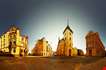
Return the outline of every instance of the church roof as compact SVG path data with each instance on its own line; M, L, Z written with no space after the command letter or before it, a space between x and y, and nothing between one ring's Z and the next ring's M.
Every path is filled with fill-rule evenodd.
M71 30L68 24L64 30L63 35L64 33L67 29L71 31L69 32L72 32L73 34L72 28Z

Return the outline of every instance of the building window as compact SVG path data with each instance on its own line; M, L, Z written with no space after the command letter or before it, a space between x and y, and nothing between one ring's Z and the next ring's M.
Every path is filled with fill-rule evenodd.
M16 44L16 41L14 41L14 44Z
M70 34L71 36L71 33Z
M16 48L14 48L13 52L15 53L16 52Z
M65 39L66 41L66 36Z
M71 36L70 39L71 41Z
M24 53L26 53L26 50L24 50Z

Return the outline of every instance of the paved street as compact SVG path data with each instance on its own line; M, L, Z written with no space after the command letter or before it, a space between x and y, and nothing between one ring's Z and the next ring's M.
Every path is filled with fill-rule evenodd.
M0 57L0 70L101 70L105 65L106 67L106 57L83 57L85 56L79 57L37 57L39 56L35 57L31 56L33 57L7 57L9 58L5 57Z

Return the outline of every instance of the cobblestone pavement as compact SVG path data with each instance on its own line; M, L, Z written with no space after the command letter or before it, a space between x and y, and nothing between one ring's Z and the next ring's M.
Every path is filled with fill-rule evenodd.
M41 57L37 56L33 57L29 56L27 57L0 57L0 70L102 70L103 67L106 66L106 57L86 57L82 56L74 57Z

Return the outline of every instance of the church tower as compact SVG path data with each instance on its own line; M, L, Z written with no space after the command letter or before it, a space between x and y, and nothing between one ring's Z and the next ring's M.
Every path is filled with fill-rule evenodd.
M68 56L72 56L73 43L73 32L70 28L69 25L69 21L67 19L67 24L66 28L65 28L63 33L65 42L65 55Z
M77 48L74 48L73 45L73 32L69 26L69 20L67 20L67 25L64 30L63 33L63 38L61 39L59 39L58 44L57 51L56 52L57 56L77 56L78 52Z

